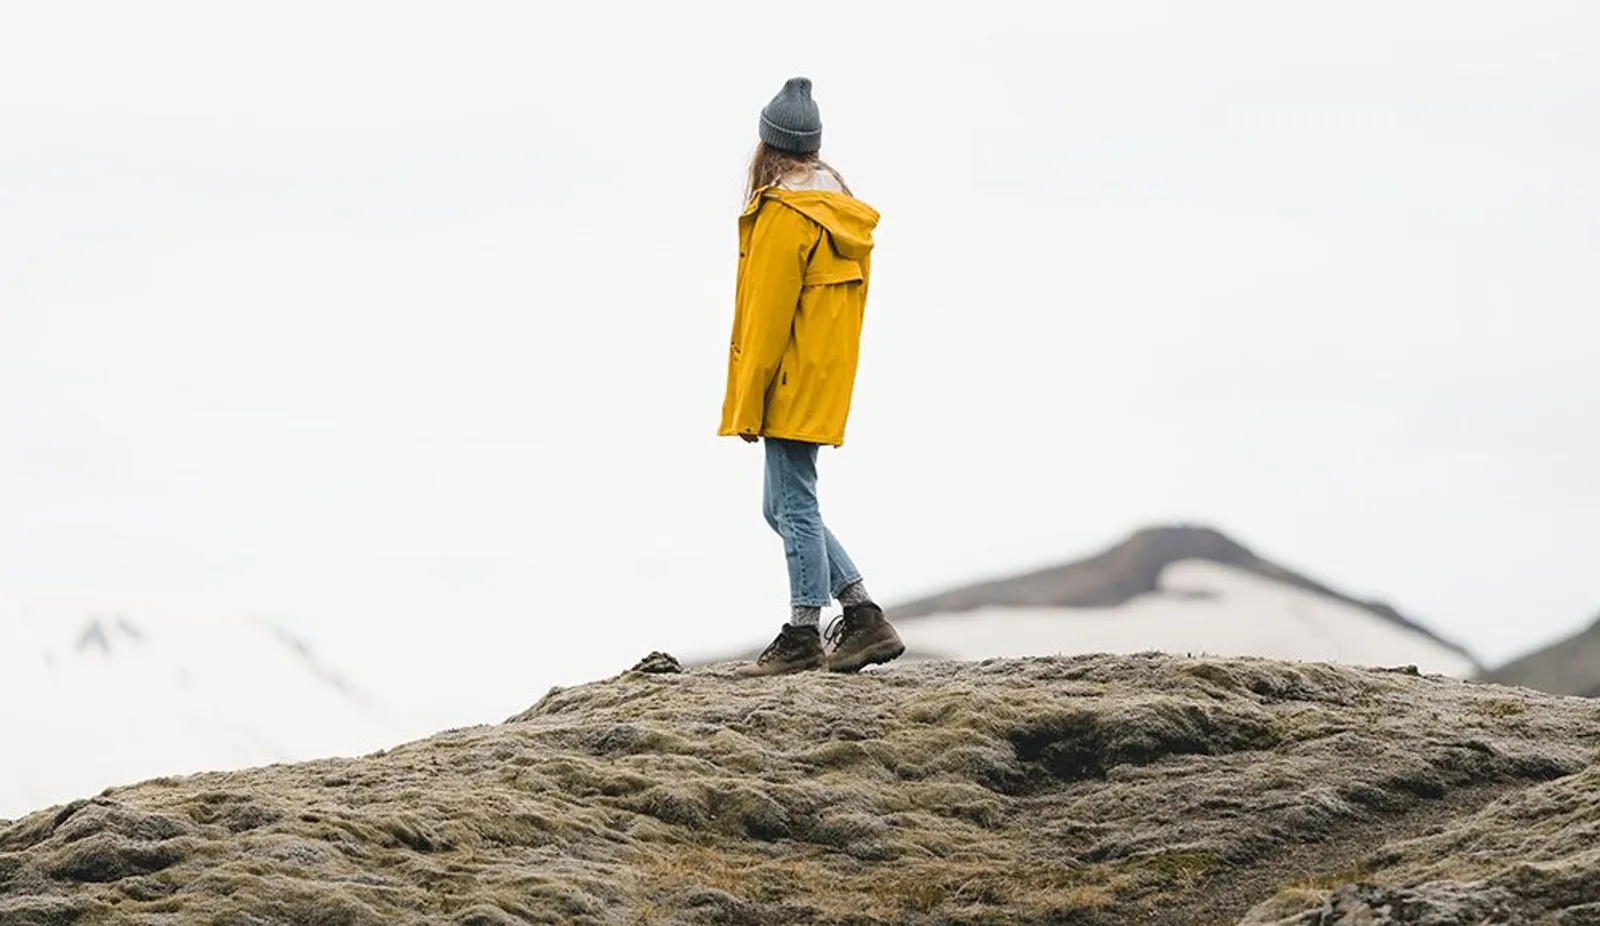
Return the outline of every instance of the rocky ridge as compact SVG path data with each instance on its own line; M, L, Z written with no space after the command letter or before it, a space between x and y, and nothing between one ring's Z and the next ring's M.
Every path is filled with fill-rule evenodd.
M817 672L773 679L734 679L727 664L683 672L637 672L550 694L504 724L454 730L370 756L149 781L0 824L0 921L10 926L201 923L718 924L1234 923L1331 926L1335 924L1600 923L1600 787L1600 704L1389 669L1144 654L906 665L850 677Z

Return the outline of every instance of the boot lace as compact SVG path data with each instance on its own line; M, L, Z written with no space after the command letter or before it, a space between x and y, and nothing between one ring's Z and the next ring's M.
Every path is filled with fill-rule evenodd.
M830 620L823 637L825 644L836 647L844 643L855 630L855 623L849 619L851 615L847 613L843 613Z
M781 656L788 650L794 648L795 639L791 625L785 625L774 640L757 658L757 663L764 663Z

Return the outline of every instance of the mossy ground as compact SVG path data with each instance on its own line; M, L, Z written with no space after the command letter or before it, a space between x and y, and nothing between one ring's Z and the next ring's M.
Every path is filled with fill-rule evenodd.
M1230 923L1265 901L1254 916L1291 916L1345 879L1444 876L1534 885L1538 878L1515 874L1516 840L1480 834L1422 850L1384 848L1396 838L1444 839L1461 820L1492 820L1509 796L1555 794L1594 757L1597 710L1593 703L1395 672L1252 660L1197 659L1154 654L909 665L857 676L819 674L740 680L719 666L674 676L633 674L553 693L505 724L449 732L364 758L156 780L0 825L0 922L10 924L749 923ZM1545 815L1565 828L1600 825L1600 808L1547 795ZM1545 852L1559 862L1578 851L1551 838ZM1418 860L1430 853L1456 867L1431 869ZM1526 827L1527 813L1485 826Z

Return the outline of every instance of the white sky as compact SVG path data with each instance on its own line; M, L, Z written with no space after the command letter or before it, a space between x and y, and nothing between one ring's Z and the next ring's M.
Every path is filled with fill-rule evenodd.
M309 638L327 660L404 705L458 722L499 718L559 684L617 671L651 648L688 654L765 641L787 606L781 549L759 516L760 450L717 439L741 181L760 106L794 73L815 79L828 156L884 215L850 445L823 457L824 511L884 599L1082 555L1149 521L1202 520L1352 593L1378 595L1495 661L1583 625L1600 605L1593 526L1600 522L1600 5L1451 2L981 4L963 8L853 3L754 13L747 4L13 3L0 13L0 582L61 586L271 617Z

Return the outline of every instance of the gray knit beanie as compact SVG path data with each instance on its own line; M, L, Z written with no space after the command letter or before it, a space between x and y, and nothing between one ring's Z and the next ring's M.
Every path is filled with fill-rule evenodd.
M820 150L822 128L818 107L811 97L812 82L806 77L794 77L785 82L784 88L761 110L759 134L762 141L773 148L794 153L811 153Z

